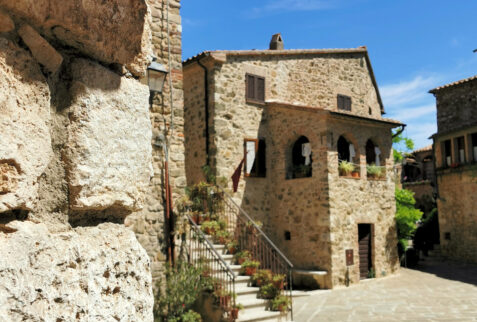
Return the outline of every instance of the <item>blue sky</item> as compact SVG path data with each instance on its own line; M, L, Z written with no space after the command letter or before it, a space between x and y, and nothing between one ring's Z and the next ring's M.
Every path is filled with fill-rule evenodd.
M363 45L367 46L388 117L400 120L408 125L405 135L415 140L416 149L432 143L426 139L436 131L435 98L427 91L437 86L477 74L477 55L472 52L477 46L477 0L441 0L332 0L264 0L260 1L240 0L236 1L218 0L182 0L183 35L183 57L187 58L205 50L266 49L273 33L281 32L287 49L306 48L349 48Z

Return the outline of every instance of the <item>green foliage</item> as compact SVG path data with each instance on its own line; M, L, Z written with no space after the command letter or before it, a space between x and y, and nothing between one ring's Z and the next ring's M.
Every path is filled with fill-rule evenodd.
M367 172L367 174L373 176L377 177L381 177L383 174L383 168L374 164L371 164L366 166Z
M157 285L157 290L155 294L154 314L156 321L201 321L200 316L194 320L192 318L197 317L197 314L189 309L199 296L202 291L208 288L210 283L209 279L201 276L203 269L200 265L194 266L185 262L178 262L176 267L167 267L165 274L165 283L161 278Z
M234 259L236 263L239 263L240 259L245 260L247 260L251 258L251 255L249 251L248 250L244 250L239 252L238 252L234 255Z
M290 301L289 298L283 295L279 295L272 300L270 304L270 307L272 311L281 311L283 312L288 310L290 305Z
M350 162L346 161L342 160L344 161L340 161L339 166L339 168L340 174L345 175L349 175L355 168L354 164Z
M281 290L272 283L268 283L266 284L261 286L260 289L259 294L260 298L265 299L273 299L280 295L281 291Z
M189 312L184 313L181 317L181 322L202 322L202 318L201 318L200 314L192 310L187 311Z
M409 153L414 150L414 142L412 139L405 137L401 132L401 134L397 136L392 139L393 147L393 154L395 163L400 163L403 159L407 153Z
M406 240L412 238L417 228L416 224L421 218L423 213L419 210L415 208L415 201L413 192L405 189L400 189L396 187L395 193L396 201L396 220L399 240L403 239Z
M208 221L204 222L201 226L201 230L206 234L214 235L215 233L215 232L220 230L220 225L217 221L211 220L213 221Z
M258 270L252 277L252 285L257 286L259 286L270 283L272 279L272 274L271 270Z
M370 270L368 272L367 277L370 278L375 278L375 274L376 276L374 269L375 268L370 268Z

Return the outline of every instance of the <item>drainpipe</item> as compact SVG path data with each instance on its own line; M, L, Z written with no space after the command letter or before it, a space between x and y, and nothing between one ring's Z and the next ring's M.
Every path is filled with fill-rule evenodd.
M207 67L200 62L200 60L197 60L198 64L204 71L204 93L205 115L205 138L206 142L205 146L206 158L206 165L210 167L210 160L209 153L210 149L209 136L209 93L208 89L209 85L208 78L208 72Z
M402 126L401 124L401 129L393 135L392 136L393 139L401 134L405 129L406 125L404 123Z

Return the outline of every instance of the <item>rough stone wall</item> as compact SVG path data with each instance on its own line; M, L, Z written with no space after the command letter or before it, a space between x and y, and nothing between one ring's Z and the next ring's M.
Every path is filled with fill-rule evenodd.
M477 107L477 80L474 80L467 83L440 90L435 94L437 106L437 118L438 132L446 132L459 129L463 127L473 125L477 123L477 117L475 110Z
M152 285L149 259L134 236L124 225L124 217L143 206L145 195L143 188L151 176L151 128L148 103L148 89L137 77L144 74L150 59L149 9L142 0L133 3L113 2L104 3L20 0L13 2L0 0L0 89L0 138L0 278L5 279L0 290L0 315L4 320L61 321L71 320L88 321L131 320L152 321Z
M440 242L443 254L449 258L462 261L477 263L477 217L476 213L477 205L477 165L470 165L456 169L447 169L438 171L438 177L439 197L437 201L438 207L439 220ZM450 239L445 235L450 234Z
M345 254L346 249L354 249L354 265L349 268L349 275L351 282L358 282L360 278L359 269L358 224L372 224L372 266L378 278L395 272L399 266L397 251L397 234L395 220L395 190L391 136L391 130L388 126L378 127L352 122L329 122L328 127L331 132L332 141L328 155L328 165L329 199L331 224L332 264L332 285L344 285L347 270ZM354 143L361 168L361 175L359 179L340 177L338 171L338 162L337 143L339 136L343 134ZM365 153L366 141L371 138L378 145L382 152L383 162L386 167L386 180L378 180L368 179L366 175L366 157Z
M329 273L324 286L331 287L345 283L341 277L344 266L344 248L349 247L357 249L357 223L367 220L376 225L376 244L380 247L374 262L378 276L394 272L397 267L396 234L394 223L394 189L391 150L391 134L389 126L368 125L371 123L329 123L323 114L316 110L306 111L283 107L269 103L263 105L246 103L245 94L245 73L266 77L266 100L314 106L337 111L336 95L342 94L351 96L353 101L352 114L381 119L380 108L363 56L358 54L344 57L339 55L292 57L240 57L228 56L226 62L214 64L207 60L202 61L214 75L209 90L211 101L211 150L212 164L217 176L230 178L244 156L243 147L245 138L265 138L267 178L243 177L243 168L238 190L233 197L253 218L263 222L265 231L298 268L327 270ZM372 138L385 153L389 176L385 182L368 182L365 178L365 166L362 166L362 180L337 179L336 141L341 133L335 127L343 129L343 133L351 134L358 140L362 155L367 139ZM195 134L186 144L191 150L186 156L188 173L197 165L206 163L200 147L191 145L201 141L205 119L201 113L204 109L203 100L203 73L195 63L185 66L186 125L191 124L186 135ZM312 144L313 169L311 178L287 179L287 169L290 163L292 145L302 135L306 136ZM344 218L341 212L349 199L360 205L356 212L345 210L352 218ZM328 185L333 185L334 198L332 203ZM339 223L346 223L347 229L338 231ZM285 230L290 232L292 240L285 240ZM352 282L359 280L359 276L354 276ZM336 192L344 188L344 195ZM365 156L361 156L361 162L365 162ZM366 214L359 214L365 208ZM375 196L370 201L368 195ZM357 272L356 264L353 273Z
M181 56L182 50L181 44L182 34L180 11L180 1L171 0L169 11L170 52L171 68L167 76L162 94L155 94L150 107L150 119L153 131L152 142L153 171L154 175L150 181L145 198L145 206L143 210L132 214L126 220L126 225L135 231L138 239L150 256L152 263L153 278L157 279L161 273L163 264L166 259L167 245L166 237L168 233L165 224L165 152L161 143L157 141L158 136L166 138L168 143L169 163L169 174L174 204L183 193L186 185L185 169L184 130L184 107L182 64ZM167 33L167 0L149 0L149 4L152 16L152 22L151 26L153 50L158 62L169 70L169 55ZM169 82L172 77L172 100Z

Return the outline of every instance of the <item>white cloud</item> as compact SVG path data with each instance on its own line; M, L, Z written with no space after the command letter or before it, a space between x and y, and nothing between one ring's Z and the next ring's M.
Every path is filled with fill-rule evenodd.
M439 84L440 79L433 76L429 77L417 76L415 78L409 81L400 82L400 83L381 86L380 91L385 106L396 106L404 104L413 103L415 104L417 101L421 101L432 96L427 92L438 84Z
M390 114L394 118L402 121L407 122L421 118L425 116L434 117L436 110L435 104L426 105L415 107L409 107L405 106L401 108L394 109Z
M268 1L265 5L261 7L257 7L253 8L250 15L252 18L256 18L266 14L289 11L312 11L328 9L332 8L336 6L336 1L333 2L328 0L277 0L273 1Z

